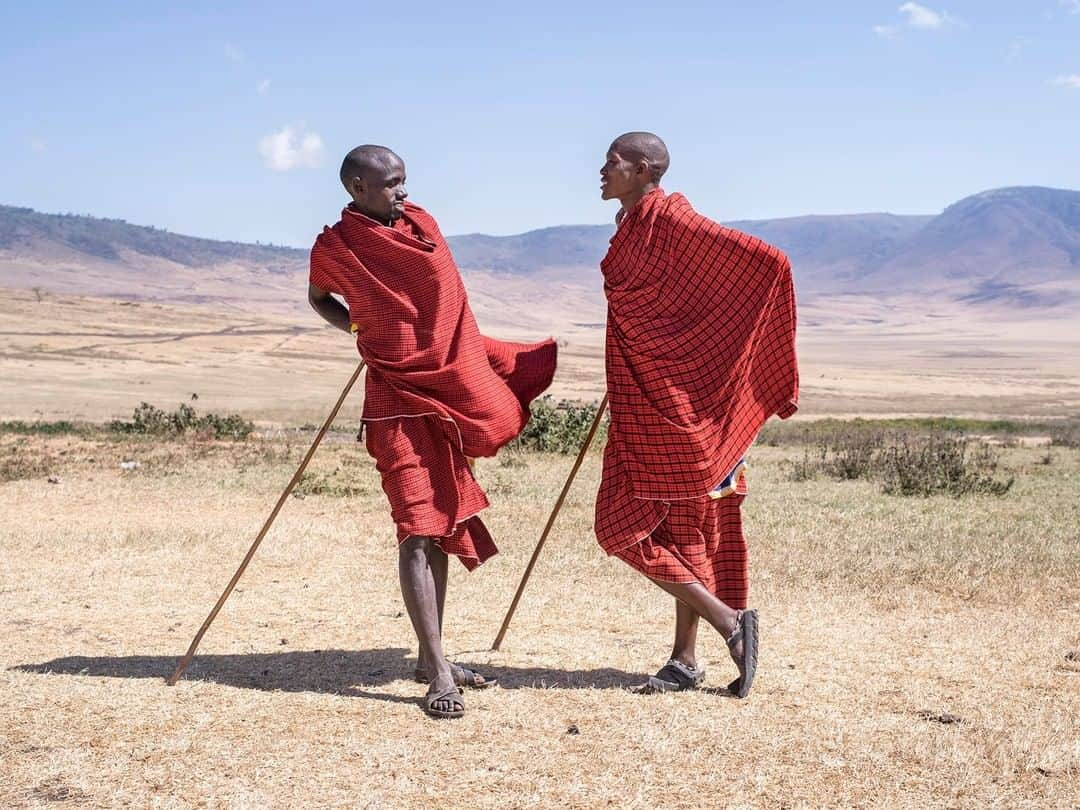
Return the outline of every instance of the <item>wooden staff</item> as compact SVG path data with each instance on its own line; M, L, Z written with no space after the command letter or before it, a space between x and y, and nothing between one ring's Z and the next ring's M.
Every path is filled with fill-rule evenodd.
M500 647L519 602L524 589L552 527L597 430L608 403L608 397L606 393L601 401L596 415L579 453L553 509L525 571L505 618L491 648L492 651L497 651Z
M192 659L203 637L238 582L289 495L297 484L364 367L366 363L362 360L356 368L299 466L281 495L234 575L194 638L190 646L174 672L165 682L170 686L175 685L182 676Z

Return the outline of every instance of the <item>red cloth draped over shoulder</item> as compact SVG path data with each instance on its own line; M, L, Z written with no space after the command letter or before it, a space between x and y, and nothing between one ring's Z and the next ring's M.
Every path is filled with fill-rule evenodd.
M612 426L625 494L637 499L666 500L701 497L721 481L748 450L763 423L775 413L785 419L797 410L798 376L795 348L796 309L790 264L783 252L754 237L723 226L695 212L684 196L656 190L643 197L622 219L602 263L608 305L606 359Z
M529 402L549 386L555 370L556 346L552 339L534 344L509 343L482 337L468 303L465 288L449 249L433 217L416 205L406 203L404 216L389 227L347 207L338 223L318 236L311 254L311 282L320 288L344 296L357 334L357 349L368 364L363 415L364 422L431 415L454 424L458 447L467 457L490 456L519 434L529 418Z

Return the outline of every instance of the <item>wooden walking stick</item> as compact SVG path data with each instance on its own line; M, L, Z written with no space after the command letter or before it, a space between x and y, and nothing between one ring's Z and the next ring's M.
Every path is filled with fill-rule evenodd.
M293 476L277 501L274 507L234 575L194 638L190 646L174 672L166 681L166 685L173 686L180 679L191 661L203 637L238 582L289 495L297 484L364 367L366 362L360 361Z
M500 647L519 602L524 589L552 527L597 430L606 409L609 395L605 394L601 401L596 415L560 495L557 500L530 560L493 644L490 650L497 651Z

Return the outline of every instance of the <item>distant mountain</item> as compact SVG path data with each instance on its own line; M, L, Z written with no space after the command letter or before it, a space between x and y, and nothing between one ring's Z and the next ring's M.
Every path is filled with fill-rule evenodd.
M749 233L781 248L787 253L802 288L830 288L885 260L933 220L933 216L869 213L855 215L809 216L769 220L730 222L730 226Z
M851 293L887 294L899 291L944 295L968 305L1071 306L1080 302L1080 192L1037 187L995 189L963 199L936 216L902 216L880 213L729 222L784 249L792 260L800 295ZM196 301L219 299L286 301L301 307L308 254L307 250L201 239L128 223L82 216L40 214L29 209L0 206L0 286L39 287L60 292ZM568 302L581 293L589 297L590 312L596 308L597 268L615 227L571 225L547 228L511 236L463 235L448 238L460 267L473 277L494 312L500 300L528 301L530 295L544 296L563 283Z
M473 269L516 274L528 274L553 268L580 267L597 268L606 251L614 226L569 225L545 228L511 236L499 237L480 234L472 234L448 237L448 241L458 264L463 269Z
M946 294L973 305L1005 301L1022 306L1051 305L1080 300L1080 192L1038 187L1014 187L983 192L956 202L938 216L904 216L882 213L740 221L726 223L781 247L790 257L801 294L850 292L863 293L921 292ZM463 268L519 274L557 267L587 266L595 269L606 248L614 226L568 226L506 237L472 236L451 240Z
M239 261L260 264L271 272L292 270L294 262L307 259L307 251L275 246L213 240L175 234L159 228L133 225L121 219L105 219L69 214L42 214L28 208L0 206L0 251L32 256L40 250L66 252L108 262L124 262L136 256L148 256L173 262L188 267L203 267Z
M861 286L919 289L939 287L971 290L974 296L1048 283L1080 281L1080 192L1034 187L993 189L964 199L950 206L909 239L902 241L891 255L877 265L868 264L858 278Z

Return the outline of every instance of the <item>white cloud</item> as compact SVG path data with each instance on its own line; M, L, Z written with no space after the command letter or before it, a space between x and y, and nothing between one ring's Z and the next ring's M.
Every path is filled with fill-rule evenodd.
M923 29L940 29L949 24L960 23L946 11L935 11L927 7L914 2L904 2L897 10L906 17L902 24L884 25L875 25L872 29L874 33L881 37L891 39L897 37L904 27ZM1080 4L1080 0L1074 1Z
M1069 14L1080 14L1080 0L1059 0L1059 6L1065 9Z
M258 150L268 168L277 171L286 171L297 168L314 168L321 165L325 150L321 136L314 132L305 132L302 126L295 128L287 126L260 139L258 143Z
M48 147L47 143L39 137L30 137L27 141L29 148L36 153L43 153L47 151Z
M1071 75L1063 75L1056 78L1053 83L1056 85L1080 90L1080 74L1073 74Z
M913 2L907 2L899 7L899 11L908 16L908 24L914 27L925 28L940 28L946 21L948 14L939 13Z
M260 95L264 95L268 92L271 85L271 80L267 79L264 79L257 82L256 87L256 92Z
M237 47L231 43L225 43L223 50L226 58L235 63L240 63L244 61L245 57L244 53Z

